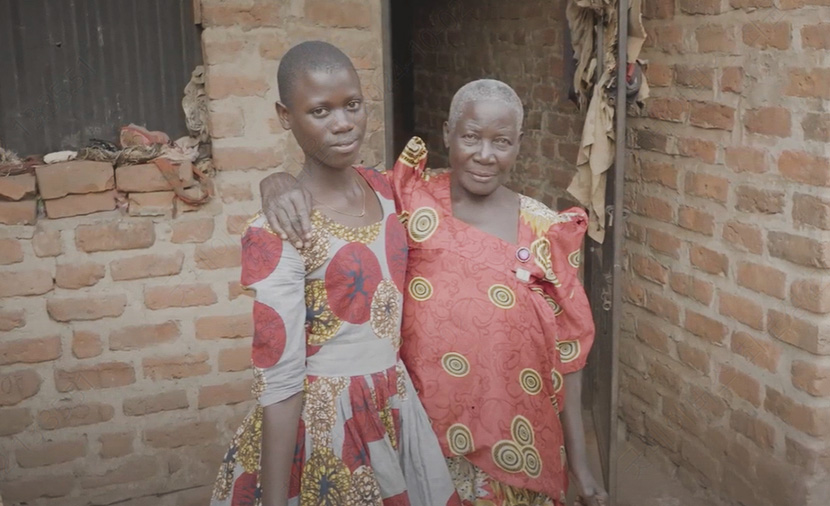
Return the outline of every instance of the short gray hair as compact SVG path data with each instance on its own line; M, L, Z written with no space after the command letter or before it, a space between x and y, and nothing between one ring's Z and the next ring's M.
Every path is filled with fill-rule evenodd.
M521 130L523 119L523 106L520 99L514 90L504 82L492 79L482 79L468 82L456 92L451 102L448 121L449 129L453 130L467 104L478 101L497 101L503 103L516 112L518 124L516 129Z

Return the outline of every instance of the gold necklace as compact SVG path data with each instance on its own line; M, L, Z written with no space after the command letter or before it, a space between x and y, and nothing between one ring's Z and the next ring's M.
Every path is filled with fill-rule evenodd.
M312 197L315 202L324 207L336 213L347 216L351 217L358 218L365 216L366 212L366 193L364 188L362 184L355 179L354 180L358 185L361 191L363 206L361 212L357 214L348 213L331 207L325 204L314 197Z

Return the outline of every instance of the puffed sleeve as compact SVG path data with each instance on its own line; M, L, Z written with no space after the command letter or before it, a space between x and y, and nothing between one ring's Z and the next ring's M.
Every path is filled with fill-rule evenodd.
M557 345L561 362L560 373L566 374L580 370L584 367L595 336L595 327L589 302L584 288L579 278L579 268L582 258L582 246L588 222L587 216L582 209L575 208L559 213L560 219L551 225L546 235L550 243L551 265L556 281L544 283L544 290L558 305L556 320L557 332Z
M410 208L411 196L417 181L428 177L426 173L427 151L424 141L418 137L412 137L394 164L393 169L387 172L387 176L392 184L397 210L399 214L407 212Z
M261 405L266 406L282 401L303 390L305 375L305 319L306 313L304 297L305 273L304 262L295 248L270 231L264 219L260 217L248 227L242 238L242 265L241 284L256 290L253 311L254 333L252 348L252 362L258 379L255 391Z

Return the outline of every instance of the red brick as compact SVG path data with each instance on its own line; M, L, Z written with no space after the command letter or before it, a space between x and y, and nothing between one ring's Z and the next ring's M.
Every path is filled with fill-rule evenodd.
M675 430L646 414L644 418L645 428L645 435L648 440L656 444L673 452L678 452L680 447L680 436Z
M633 282L630 278L626 278L623 283L623 300L638 306L643 307L645 306L645 300L646 294L643 287Z
M8 409L0 409L0 437L10 436L21 432L27 428L32 424L33 418L29 408L10 408Z
M148 357L143 359L142 364L145 378L156 380L179 379L189 377L205 375L211 371L211 366L207 363L208 357L207 352L198 352L200 353L174 356Z
M730 317L757 330L764 330L764 308L746 298L740 296L729 294L724 292L720 292L719 311L721 315Z
M211 218L200 218L191 220L177 221L172 224L172 233L171 242L176 243L203 243L212 237L214 229L214 220Z
M673 80L673 76L671 67L662 63L650 62L647 67L646 72L646 77L650 87L666 87L671 86Z
M670 19L674 17L675 7L674 1L668 0L656 0L654 1L643 4L643 14L645 19Z
M713 458L705 446L700 445L689 438L681 443L681 455L685 462L689 463L695 472L693 474L702 480L702 485L707 486L717 483L722 472L720 462Z
M661 317L667 321L676 325L679 324L680 319L678 306L670 299L652 292L647 292L646 299L645 308L649 311Z
M789 437L785 437L786 451L786 457L788 462L803 469L807 472L813 474L821 467L826 471L830 462L830 449L825 446L823 442L817 442L803 443Z
M677 170L672 164L644 161L643 160L641 168L641 176L643 181L657 183L663 186L674 189L678 189L677 176Z
M676 259L680 258L681 241L670 234L653 229L648 229L647 235L648 239L648 244L651 249L669 256Z
M793 198L794 207L792 213L794 221L798 224L811 226L825 230L830 230L830 200L823 199L815 196L804 194L796 193Z
M228 284L228 296L229 300L234 300L240 296L244 296L253 297L255 292L242 286L240 282L236 281L229 281Z
M664 353L668 354L669 350L669 344L670 337L664 332L647 321L641 319L638 323L637 328L637 336L641 341L655 349Z
M41 338L24 338L12 340L3 340L0 344L0 365L6 365L18 363L37 363L50 361L58 358L62 355L60 336L50 336Z
M714 251L699 245L691 246L690 253L690 261L693 266L705 272L716 275L726 275L728 271L728 256Z
M47 216L53 219L90 214L98 212L111 211L116 208L116 194L113 190L104 192L83 194L84 195L69 195L60 198L44 201Z
M662 23L660 24L646 25L647 37L652 39L655 47L665 52L672 53L684 52L684 26L670 23Z
M51 231L39 231L34 234L32 241L32 245L36 256L41 257L53 257L58 256L63 253L63 249L61 237L61 231L57 230Z
M689 123L692 125L708 129L717 129L731 131L734 125L735 108L719 104L706 102L692 102Z
M202 386L199 390L199 401L198 405L199 409L221 405L232 405L252 399L251 388L252 380L243 380L219 385Z
M691 401L691 406L697 411L706 414L709 420L715 420L721 418L727 411L727 407L726 403L721 396L690 383L689 388L689 397Z
M111 388L125 386L135 383L135 370L131 364L123 362L105 362L94 366L69 369L57 369L54 374L56 389L60 392L83 391L87 390Z
M792 28L789 22L764 23L754 22L750 22L743 25L742 32L743 42L748 46L763 49L777 49L784 50L790 48L792 36Z
M160 191L162 192L140 193L130 193L128 200L128 214L135 217L142 216L173 216L175 193L171 191Z
M247 225L251 218L251 215L231 215L227 217L226 225L227 231L230 235L241 235L244 231Z
M827 143L830 142L830 114L810 113L806 113L801 123L805 139L814 141Z
M99 192L114 189L114 171L111 163L103 162L77 160L40 166L35 169L39 194L44 199L54 199L66 196L70 194L85 194Z
M172 255L152 254L142 255L124 259L115 260L110 263L110 270L113 281L120 281L155 277L176 275L181 272L184 259L184 252L178 251Z
M28 479L20 479L9 481L3 483L3 496L8 504L34 504L36 499L47 497L52 498L62 498L70 494L74 487L77 479L71 474L59 474L52 472L47 475Z
M155 346L161 344L175 341L181 334L178 321L169 321L159 324L147 324L123 327L117 329L111 332L109 339L109 349L119 351L140 349Z
M7 332L26 325L25 311L21 309L19 310L0 310L0 331Z
M730 147L726 149L726 166L736 172L764 173L768 170L765 151L747 147Z
M152 448L178 448L184 446L196 446L219 437L219 433L216 426L215 422L190 422L171 426L166 426L153 429L145 429L143 438L146 445Z
M0 271L0 297L9 297L39 295L49 292L53 289L53 280L52 275L49 271L43 270L33 270L31 271Z
M36 179L34 174L28 173L17 175L5 175L0 178L0 197L10 200L17 201L22 199L34 197L36 193Z
M684 380L674 372L672 368L658 362L652 362L649 366L649 372L650 380L665 387L678 395L682 390L684 384Z
M673 214L674 212L671 204L657 197L645 196L639 196L636 202L635 212L643 216L648 217L653 219L670 223L673 221Z
M723 92L728 92L741 93L743 90L743 85L744 73L742 67L727 67L722 69L720 85Z
M651 258L635 254L631 254L630 259L633 270L639 275L644 278L661 284L666 284L668 281L668 269Z
M233 183L228 182L218 185L218 192L223 202L227 204L237 202L247 202L253 200L253 194L249 183Z
M101 445L101 449L99 454L101 458L106 459L120 457L127 455L133 452L133 437L132 433L113 433L101 435L99 439Z
M808 487L808 481L804 479L805 475L803 470L782 462L777 459L759 459L756 466L757 480L761 486L759 492L773 504L806 504L813 502L812 498L816 497Z
M103 296L95 296L68 298L52 298L47 300L47 311L52 319L61 322L77 320L95 320L108 317L117 317L124 313L127 303L126 296L119 294L111 294Z
M114 415L114 410L112 406L98 403L88 403L54 408L40 411L37 415L37 422L41 429L48 430L55 430L69 427L73 427L96 424L108 421L112 419Z
M720 1L716 0L679 0L680 11L687 14L719 14L723 12Z
M149 480L159 472L159 466L156 457L150 456L134 456L126 460L121 462L118 467L110 469L98 475L90 473L82 477L80 481L82 487L86 489L133 483Z
M683 228L710 236L714 235L714 216L710 214L695 208L687 206L680 206L678 216L678 224Z
M729 183L727 179L703 173L695 173L691 172L686 174L685 185L686 193L692 195L713 200L720 202L726 202L728 193Z
M754 442L761 448L768 451L773 450L775 445L775 428L767 423L759 419L754 415L740 410L732 411L730 419L730 427L735 431L743 435Z
M820 242L812 238L794 235L784 232L771 232L768 233L768 250L773 257L780 258L796 264L811 267L830 268L830 242Z
M729 27L718 25L704 25L697 28L695 34L699 53L710 53L714 52L727 53L731 53L735 51L737 46L734 35Z
M307 20L314 24L318 24L326 26L344 28L369 28L373 22L373 15L369 4L362 2L351 0L347 0L333 4L325 0L306 0L304 13Z
M744 118L744 124L748 132L758 134L785 138L791 136L792 126L791 115L789 109L781 107L768 107L759 109L746 111Z
M7 265L22 262L24 257L20 241L13 239L0 239L0 265Z
M691 368L696 370L708 376L710 369L710 358L708 353L684 342L680 341L677 344L678 357L680 361Z
M737 9L768 8L774 6L773 0L730 0L730 6Z
M33 397L39 392L42 381L41 377L33 370L22 370L6 374L0 374L0 406L13 406L26 399Z
M731 351L745 358L756 366L766 369L773 373L776 372L781 353L780 347L774 343L757 339L749 334L741 331L737 331L732 334L731 343Z
M676 397L664 396L662 413L665 418L685 431L692 434L699 435L703 433L704 429L704 423L699 409L691 404L684 401L679 401Z
M677 142L677 148L680 155L686 157L694 158L710 164L716 163L717 145L713 142L695 138L679 138Z
M79 359L90 358L98 356L103 352L103 346L99 335L93 332L76 330L73 334L72 343L72 348L73 356Z
M767 385L766 390L765 409L796 429L816 437L827 437L830 433L830 408L824 407L813 407L798 403L789 396L781 393Z
M635 223L629 221L625 223L626 229L626 238L637 243L641 244L645 244L646 238L646 228L642 226Z
M155 233L152 221L116 221L106 223L90 225L79 225L75 231L76 237L76 246L81 251L89 253L101 251L107 251L137 249L148 248L155 243Z
M251 97L253 96L264 97L269 88L268 82L262 77L258 75L246 75L242 74L237 71L229 71L236 66L228 66L225 68L218 66L209 66L206 75L206 90L208 97L212 100L218 100L230 97Z
M218 370L221 372L233 372L246 370L251 368L251 347L247 345L245 346L220 350L218 358Z
M677 293L693 299L707 306L711 303L714 291L714 286L712 283L687 274L672 272L670 278L670 285L673 291Z
M684 328L693 334L715 344L723 344L727 333L727 327L723 324L706 316L687 309L685 319Z
M116 186L118 190L126 193L137 192L157 192L173 190L173 187L162 174L156 165L152 163L144 164L124 166L115 169ZM194 186L195 182L193 172L193 167L191 161L185 161L178 166L178 178L184 188Z
M58 264L56 268L55 282L59 287L69 289L75 289L94 285L104 277L105 273L105 266L91 262L76 264Z
M75 441L50 441L39 445L35 447L29 447L25 446L16 450L16 459L20 468L32 468L59 464L72 461L79 458L86 456L87 443L84 437L83 439Z
M181 284L173 286L168 286L164 285L160 286L145 287L144 294L145 306L149 309L155 310L176 307L208 306L216 303L218 299L215 293L209 284Z
M779 214L783 212L785 204L785 195L784 191L765 190L746 185L737 187L736 192L737 200L736 209L743 212L763 214Z
M818 68L814 69L790 69L788 75L789 79L785 91L786 95L798 97L830 99L830 69L824 68Z
M195 322L196 334L196 339L243 338L253 336L253 320L250 312L245 314L222 316L207 316L198 318Z
M740 262L738 266L737 281L739 285L748 288L757 292L766 294L784 300L786 293L786 274L778 269L772 267L746 262Z
M267 170L273 169L278 166L283 162L282 154L277 152L274 148L266 147L265 148L216 146L213 151L214 164L218 170L246 170L250 169Z
M15 202L0 201L0 224L7 225L34 225L37 220L37 199L28 199Z
M201 8L201 14L202 22L205 27L220 26L226 26L239 27L244 29L259 28L267 26L280 26L285 23L286 9L282 4L276 5L270 2L264 1L254 3L241 1L223 1L221 2L204 2Z
M796 360L792 364L791 372L793 385L797 388L817 397L830 397L830 366L815 364L815 363Z
M755 226L744 224L734 221L729 221L724 225L723 232L723 239L742 251L747 251L752 253L761 254L763 251L763 238L761 230Z
M234 108L217 111L210 111L209 116L209 128L212 138L218 138L241 137L244 135L245 124L242 112L239 108Z
M687 101L681 99L669 98L668 97L662 98L661 97L650 99L647 105L647 111L648 117L655 119L680 123L684 122L688 115L689 111L689 105Z
M124 400L123 407L124 414L128 416L138 416L180 409L185 409L189 406L186 391L182 390L176 390L149 395L129 398Z
M668 154L668 137L663 134L649 130L637 130L635 133L636 144L639 148L650 151L654 151Z
M792 304L797 307L819 314L825 314L830 313L830 282L823 279L805 279L796 281L792 284L790 293Z
M719 377L720 383L740 397L746 400L755 406L760 408L761 402L761 385L757 379L727 365L722 365Z
M830 23L818 23L816 24L803 26L801 29L802 47L805 48L830 50Z
M697 89L712 90L714 81L714 70L709 67L696 67L681 65L675 65L675 83L680 86ZM685 100L683 105L688 106Z
M826 335L826 331L820 334L819 329L815 324L775 310L771 308L768 312L768 323L770 335L782 341L812 353L826 355L830 354L830 336Z
M238 244L229 244L227 245L201 245L197 246L194 254L194 258L197 266L201 269L211 270L225 268L239 267L241 264L241 246Z

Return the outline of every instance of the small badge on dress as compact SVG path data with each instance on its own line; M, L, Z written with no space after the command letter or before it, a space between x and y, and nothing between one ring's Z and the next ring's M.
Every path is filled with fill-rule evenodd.
M530 272L524 269L520 268L516 270L516 276L520 281L525 282L529 282L530 278Z
M521 247L517 250L516 255L517 259L521 262L524 263L529 261L531 257L531 253L529 249L526 247Z

